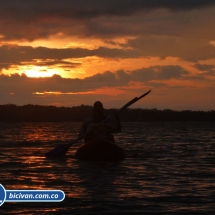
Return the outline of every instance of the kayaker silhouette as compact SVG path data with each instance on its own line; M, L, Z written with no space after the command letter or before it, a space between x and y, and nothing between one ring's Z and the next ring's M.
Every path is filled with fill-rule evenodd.
M65 155L69 149L72 145L80 140L85 137L86 143L77 149L76 153L76 157L84 160L107 161L118 161L124 158L125 156L124 150L113 142L113 136L107 135L105 140L103 137L101 139L102 134L107 134L107 133L111 134L111 132L121 131L121 127L119 119L117 115L120 112L124 110L142 98L149 94L152 91L151 90L138 97L134 98L119 109L119 110L108 117L104 116L104 111L102 103L98 101L94 103L92 116L88 118L84 121L79 133L79 137L75 140L69 143L58 146L53 149L46 154L47 158L59 157ZM91 129L87 128L96 123ZM112 121L113 117L115 117L115 122ZM100 128L106 128L98 130L98 126ZM88 138L92 140L91 141L87 141ZM97 128L98 132L94 132ZM103 132L104 130L110 132ZM87 135L91 133L92 135ZM98 135L98 137L94 136ZM108 138L112 138L111 140Z
M86 132L91 129L95 127L91 132L87 133L87 134L84 139L85 142L88 142L94 139L99 138L105 139L107 140L114 141L114 136L113 138L112 133L119 132L121 131L121 125L119 119L118 114L113 115L116 117L108 119L105 122L98 126L96 126L108 117L104 114L104 110L103 105L100 101L96 101L93 106L93 108L92 115L84 120L79 132L79 136L83 135Z

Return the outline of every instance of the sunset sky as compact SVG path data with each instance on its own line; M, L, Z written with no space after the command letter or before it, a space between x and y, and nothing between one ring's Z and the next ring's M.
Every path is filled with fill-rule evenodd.
M215 0L209 0L83 0L7 0L0 2L0 104L13 104L20 105L31 104L65 106L93 105L94 101L100 100L106 108L119 108L134 97L139 96L151 89L151 94L134 104L131 108L149 108L181 110L215 110Z

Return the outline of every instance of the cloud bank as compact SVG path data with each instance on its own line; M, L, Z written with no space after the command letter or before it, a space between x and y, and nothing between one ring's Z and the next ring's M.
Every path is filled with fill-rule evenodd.
M0 81L1 89L5 94L14 93L22 93L29 92L27 93L44 92L70 92L74 93L83 92L89 91L105 87L114 87L127 86L131 82L140 82L144 84L151 81L160 80L168 80L176 78L179 79L183 78L183 76L190 73L179 66L164 66L162 67L158 66L155 67L144 68L140 69L131 71L126 71L120 70L115 72L107 71L101 74L98 74L82 79L75 78L75 79L62 78L60 75L55 75L51 77L43 78L29 78L25 75L21 75L15 74L10 76L2 75L0 77Z
M199 10L205 8L214 7L215 2L211 0L177 0L173 1L165 0L162 1L158 0L103 0L105 1L93 0L89 1L85 0L74 0L76 1L65 0L61 1L57 0L46 0L42 1L32 0L31 1L25 0L9 0L0 2L0 15L1 23L0 40L6 41L15 40L25 40L32 41L41 38L48 38L59 33L63 35L73 35L85 37L109 38L115 36L144 34L165 33L169 33L175 31L175 35L180 33L181 30L189 31L189 26L199 19L198 24L205 27L204 34L209 31L204 24L209 21L214 23L213 19L214 15L209 20L205 20L207 16L206 17L203 10L198 17ZM157 12L158 11L166 10L170 11L174 18L169 18L169 13ZM156 23L154 17L157 16ZM168 21L168 25L163 23ZM183 25L185 29L180 29ZM187 13L185 17L183 13ZM214 31L210 33L214 35Z
M197 40L183 39L179 39L172 37L155 37L147 38L143 37L139 37L135 39L129 39L126 44L119 44L123 48L113 48L101 47L94 49L89 50L85 48L65 48L61 49L42 47L38 47L34 48L30 46L18 46L4 45L0 46L0 73L2 69L8 69L12 66L16 66L23 65L27 62L32 64L36 66L55 66L59 65L63 68L73 68L81 65L72 61L71 59L90 57L95 56L106 59L127 59L149 57L158 57L161 59L165 59L168 57L173 57L192 62L196 62L200 60L206 60L215 58L215 46L211 44L207 41L201 41L201 43Z
M45 0L41 1L33 0L30 1L26 0L8 0L1 3L0 13L2 17L10 17L10 19L20 19L24 20L27 18L31 20L35 20L39 17L61 17L66 18L87 19L100 16L109 15L111 16L116 15L121 16L130 15L139 11L145 11L155 9L165 8L171 10L188 10L207 7L215 5L215 2L212 0L176 0L172 1L166 0L150 0L152 1L144 0L102 0L104 1L94 0L89 1L87 0L72 0L74 1L66 0L62 1L54 0Z

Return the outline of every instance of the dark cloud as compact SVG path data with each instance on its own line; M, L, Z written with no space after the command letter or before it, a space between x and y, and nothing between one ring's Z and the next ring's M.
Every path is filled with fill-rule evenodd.
M196 64L193 66L204 73L204 75L210 75L215 76L215 66L214 65L202 64Z
M59 67L72 68L76 67L80 65L80 63L74 63L63 60L56 60L52 59L54 60L37 61L33 64L37 66L52 66L59 65Z
M215 4L214 0L173 0L175 1L167 0L150 0L152 1L144 0L102 0L104 1L96 0L90 0L92 1L84 0L65 0L61 1L57 0L42 0L44 1L33 0L29 1L29 0L9 0L5 1L1 1L0 6L0 11L1 17L5 17L26 20L24 21L29 21L29 17L33 21L43 18L51 17L75 18L80 19L91 18L106 15L129 15L134 13L138 11L145 10L160 8L166 8L172 10L185 10L199 8L203 7L207 7ZM28 18L28 20L25 19Z
M1 22L0 39L5 41L16 40L20 41L25 40L32 41L38 39L48 39L51 35L55 35L60 32L66 35L73 35L85 37L105 37L107 38L122 35L128 35L143 34L147 31L156 33L157 29L168 31L171 29L175 29L178 22L189 23L189 19L184 21L184 15L173 20L165 18L165 21L171 21L175 24L173 26L161 24L154 26L153 17L147 20L148 24L139 23L142 17L143 17L150 12L165 8L171 11L185 11L193 9L199 9L215 5L214 0L177 0L173 1L167 0L104 0L103 1L99 0L77 0L73 1L69 0L65 0L61 1L57 0L46 0L42 1L34 0L9 0L0 2L0 16ZM135 20L126 20L126 18L137 15L140 17ZM191 15L191 19L197 20L198 17ZM157 17L156 22L162 19L163 16ZM211 17L209 21L213 21L213 17ZM208 29L204 34L205 36L208 31ZM201 16L203 20L205 16Z
M173 78L180 79L185 75L189 74L189 72L183 69L183 68L179 66L175 66L171 65L173 66L155 66L147 68L140 69L132 71L131 74L132 80L137 81L143 82L157 80L168 80Z
M113 49L102 47L92 50L81 48L75 48L59 49L53 48L39 47L35 48L28 46L9 46L5 45L0 47L0 63L3 62L13 63L17 62L26 61L31 61L34 59L54 59L58 61L60 61L64 59L73 58L81 58L91 56L95 56L111 58L123 58L136 57L140 56L140 52L139 54L138 51L133 50Z
M169 56L173 57L177 57L187 61L193 61L204 60L208 59L215 58L215 46L209 43L209 41L205 40L192 39L188 38L183 38L168 36L153 36L149 37L139 37L135 39L129 39L127 43L121 46L128 48L128 47L141 51L142 56L157 56L164 59Z
M215 68L215 66L214 65L202 64L198 64L198 63L194 65L194 67L202 71L214 70Z
M53 59L60 60L68 58L74 58L85 57L93 54L95 53L90 54L92 51L85 49L78 48L74 49L58 49L54 48L38 47L34 48L30 46L12 46L4 45L0 47L0 49L1 61L6 62L12 62L19 61L17 62L24 61L30 61L34 59Z
M1 71L4 69L9 69L12 65L9 63L2 63L4 62L0 63L0 73L1 75Z
M140 69L139 70L127 71L120 70L115 73L108 71L101 74L96 74L92 76L88 77L84 79L73 79L63 78L59 75L55 75L51 77L43 78L29 78L25 75L14 74L10 76L2 75L0 77L0 85L3 93L8 93L12 93L10 92L19 93L24 93L42 92L46 91L48 92L52 91L57 92L74 92L72 93L80 92L84 92L101 88L106 87L113 87L126 86L132 81L145 83L150 81L159 80L168 80L174 78L179 79L188 74L188 72L179 66L155 66L157 67L152 67Z

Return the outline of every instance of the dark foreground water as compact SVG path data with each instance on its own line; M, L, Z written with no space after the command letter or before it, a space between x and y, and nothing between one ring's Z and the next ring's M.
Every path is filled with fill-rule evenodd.
M0 123L0 182L7 190L42 189L59 189L64 191L66 196L64 201L57 203L15 203L5 202L0 208L0 214L108 214L187 214L215 214L215 123L203 122L153 122L149 123L122 123L123 131L115 136L116 142L125 149L127 156L125 160L116 163L106 162L88 162L75 159L74 154L81 142L71 147L65 158L56 160L49 160L44 157L45 153L53 148L59 143L64 143L76 138L80 123Z

